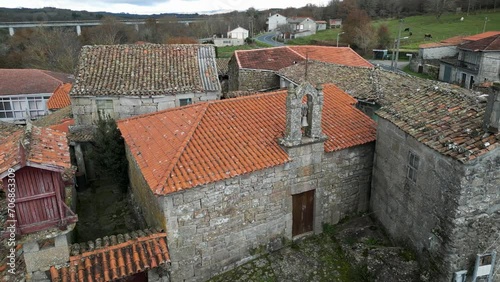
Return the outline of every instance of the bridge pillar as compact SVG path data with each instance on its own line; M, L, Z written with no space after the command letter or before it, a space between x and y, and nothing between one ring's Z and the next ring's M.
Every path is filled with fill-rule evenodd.
M139 25L137 24L135 24L135 30L138 31L139 31Z
M77 25L76 28L77 35L80 36L81 34L81 26L79 25Z
M10 36L12 36L16 33L15 32L13 27L9 27L9 32Z

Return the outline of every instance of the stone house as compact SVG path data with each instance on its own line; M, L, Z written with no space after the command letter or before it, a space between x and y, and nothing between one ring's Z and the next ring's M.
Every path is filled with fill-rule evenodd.
M275 31L279 26L286 25L287 23L287 18L277 13L275 14L270 14L266 22L266 23L268 26L268 32L273 31Z
M373 65L360 56L350 48L346 47L306 46L289 46L249 50L236 50L229 62L228 69L228 91L264 91L280 88L280 79L277 73L280 69L294 65L307 59L314 61L318 61L350 66L356 66L369 68L373 68Z
M322 223L334 224L344 217L367 210L375 133L374 122L354 107L355 100L332 84L317 89L306 83L296 88L235 99L212 101L121 120L118 124L126 143L132 193L148 224L166 230L168 247L171 261L171 281L202 281L256 257L266 251L280 248L287 242L310 234L322 232Z
M76 80L70 92L74 118L77 125L90 125L101 115L108 115L113 118L118 119L204 101L220 99L221 95L221 89L217 74L215 59L215 50L213 46L205 45L191 45L187 44L175 45L147 44L119 45L84 46L81 52L76 73Z
M458 47L459 52L457 58L446 58L441 60L440 66L439 79L451 83L456 83L466 88L470 89L477 84L485 82L495 82L500 81L500 34L461 44Z
M50 71L34 69L0 69L0 121L24 124L28 113L31 119L35 119L41 116L48 115L47 102L57 88L64 83L69 83L73 80L70 74L59 73Z
M467 278L471 277L477 254L489 253L500 250L499 238L500 234L500 135L499 131L500 115L500 98L498 94L490 95L487 103L475 97L441 89L426 89L383 108L376 113L379 115L371 195L371 210L393 238L415 249L427 266L437 271L432 274L436 281L452 281L455 272L468 271ZM500 275L498 270L492 281L499 281Z

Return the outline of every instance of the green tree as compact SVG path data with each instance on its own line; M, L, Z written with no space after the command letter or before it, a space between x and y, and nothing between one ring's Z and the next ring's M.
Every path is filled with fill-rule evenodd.
M94 133L94 141L92 150L90 157L95 166L96 170L116 180L122 187L125 192L128 186L128 163L126 157L124 140L118 128L115 120L109 117L107 119L100 116L96 123L96 129Z

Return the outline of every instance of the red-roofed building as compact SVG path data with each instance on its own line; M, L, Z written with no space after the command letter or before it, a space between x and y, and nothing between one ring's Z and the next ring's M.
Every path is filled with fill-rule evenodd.
M439 79L446 82L455 83L469 89L473 88L475 85L486 82L496 82L500 81L500 32L489 32L488 34L497 33L488 37L478 36L480 35L469 37L468 41L458 45L458 56L450 58L443 58L440 63L440 68ZM476 40L471 42L471 38Z
M51 111L53 111L64 108L71 105L71 103L69 95L72 85L71 83L66 83L61 85L60 85L54 92L47 102L47 109Z
M67 234L72 231L78 218L71 209L74 190L73 185L74 170L70 162L70 154L65 133L50 129L34 126L28 123L25 128L9 135L0 137L0 177L5 195L14 195L15 203L8 208L13 210L10 214L14 216L8 218L2 227L2 236L12 236L9 234L17 234L23 241L24 259L27 273L29 274L51 264L65 262L69 254L67 250L68 241Z
M0 69L0 120L8 122L24 123L28 112L31 118L35 118L48 114L46 103L52 94L61 84L73 81L71 75L43 70L33 69Z
M276 89L280 87L279 78L275 73L279 70L298 63L307 59L349 66L373 68L373 65L360 56L350 48L346 47L337 47L315 46L310 45L308 46L289 46L249 50L236 50L229 63L228 69L229 81L229 91L244 91L248 90L255 91L263 91L272 89Z
M335 86L330 84L319 90L308 84L304 84L296 88L252 96L196 104L122 120L117 123L126 143L131 185L134 197L141 208L148 224L166 230L169 252L172 263L172 281L194 280L202 281L251 257L254 249L264 246L270 250L280 248L285 238L290 239L309 234L320 233L322 223L335 223L348 215L367 210L375 134L375 122L354 107L356 100ZM196 261L206 261L202 265Z

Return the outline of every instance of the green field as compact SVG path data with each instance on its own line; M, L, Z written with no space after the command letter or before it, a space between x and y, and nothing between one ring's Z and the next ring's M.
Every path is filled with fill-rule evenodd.
M467 16L466 13L452 14L443 14L439 20L433 15L416 16L405 18L403 28L410 28L412 35L408 40L401 40L401 49L418 49L418 46L423 43L438 42L444 39L460 35L470 35L482 33L485 22L485 17L489 17L486 23L486 31L500 30L500 12L487 12L483 11ZM330 29L325 31L321 31L314 35L302 38L291 40L286 43L294 45L314 44L315 41L326 41L335 42L339 29ZM389 20L382 20L372 21L375 27L383 23L388 25L391 35L396 38L399 25L397 18ZM431 34L433 38L430 40L424 40L424 34ZM402 32L401 37L409 36L408 32ZM460 21L460 17L464 17L464 21ZM342 42L342 34L339 41Z

